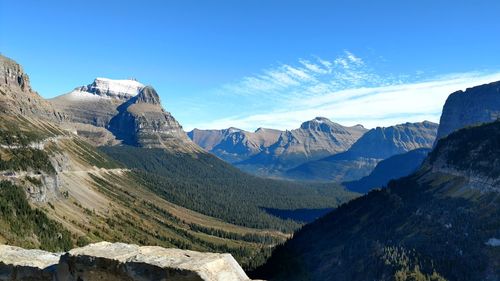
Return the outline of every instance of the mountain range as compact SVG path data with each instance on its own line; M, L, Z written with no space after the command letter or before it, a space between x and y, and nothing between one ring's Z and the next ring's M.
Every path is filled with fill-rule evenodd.
M500 167L498 159L500 152L500 122L496 121L474 127L469 127L451 133L438 141L435 147L418 170L410 175L390 182L387 188L373 191L344 205L296 232L293 238L277 248L265 266L256 271L256 277L272 280L498 280L500 273L499 223L500 211ZM454 112L468 111L468 102L453 108ZM483 108L488 112L489 104ZM451 107L448 101L445 107ZM475 110L484 110L479 106Z
M207 151L230 163L237 163L247 159L263 150L276 142L282 132L278 130L259 128L254 132L250 132L235 128L227 128L229 129L215 130L201 130L195 129L189 132L188 135L194 142Z
M187 134L190 138L207 151L233 164L243 170L260 175L269 176L278 176L286 170L308 161L319 159L337 153L345 151L364 134L367 130L360 125L348 127L335 123L324 117L316 117L315 119L302 123L299 129L282 131L273 129L258 128L255 133L233 128L221 130L201 130L195 129Z
M134 80L114 80L98 78L92 83L50 100L43 99L30 86L28 76L19 64L8 58L0 56L0 208L0 243L59 252L98 241L122 242L216 252L230 252L247 270L262 264L274 245L284 240L304 222L280 218L267 212L268 208L289 209L318 209L333 208L357 195L334 184L307 184L258 178L244 173L206 152L190 140L172 115L162 108L157 91Z
M438 124L426 121L418 123L408 123L387 127L379 127L372 129L365 134L345 152L336 154L328 157L306 163L287 171L287 177L297 179L329 181L335 181L339 182L355 180L368 175L374 169L378 162L394 155L404 153L419 148L428 148L432 147L437 132Z
M303 123L299 129L283 131L262 128L252 132L235 129L185 132L173 116L164 109L154 88L133 80L114 80L97 77L92 83L50 100L45 100L31 88L28 76L15 61L0 55L0 239L0 243L59 252L101 241L120 242L213 252L229 252L253 277L277 280L500 280L500 161L500 120L500 81L453 93L445 102L440 125L427 121L367 130L361 126L345 127L321 117ZM293 219L312 213L327 214L310 223ZM278 180L253 176L240 170L264 175L309 181Z

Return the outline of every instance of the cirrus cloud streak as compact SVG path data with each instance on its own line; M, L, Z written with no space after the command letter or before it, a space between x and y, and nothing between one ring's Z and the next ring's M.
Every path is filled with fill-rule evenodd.
M392 125L405 122L416 122L426 120L438 122L445 101L450 93L478 85L500 80L500 72L490 71L459 73L422 78L418 75L412 76L379 75L368 66L365 61L347 50L342 56L330 61L319 58L312 60L300 59L297 65L284 64L272 69L266 70L260 74L244 78L238 82L222 86L216 94L221 98L235 96L245 103L248 111L209 121L189 126L204 129L235 127L248 130L254 130L259 127L282 129L295 129L303 122L318 116L323 116L344 125L352 125L361 124L369 128Z

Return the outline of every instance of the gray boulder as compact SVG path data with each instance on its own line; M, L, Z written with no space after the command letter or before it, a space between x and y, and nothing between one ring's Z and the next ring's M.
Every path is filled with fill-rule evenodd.
M56 268L60 258L60 254L56 254L40 250L28 250L14 246L0 245L0 280L10 280L37 281L54 280Z
M245 281L250 280L234 258L229 254L207 253L176 249L170 249L154 246L141 246L119 243L100 242L80 248L74 249L62 254L56 254L38 250L26 250L18 247L6 246L0 246L0 280L47 281L57 280L62 281L122 280L137 281L155 280L188 281Z

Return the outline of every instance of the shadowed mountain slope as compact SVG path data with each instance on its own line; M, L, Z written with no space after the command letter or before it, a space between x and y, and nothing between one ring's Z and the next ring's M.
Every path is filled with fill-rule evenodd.
M427 148L420 148L401 154L397 154L379 162L372 172L367 176L355 181L342 183L348 189L356 192L365 193L372 189L386 186L390 180L397 179L401 177L407 176L416 171L421 165L427 156L431 149Z
M304 227L290 240L276 250L267 264L258 271L257 276L271 280L462 280L497 280L500 276L500 249L497 242L500 237L500 162L500 121L482 126L460 130L439 141L433 151L418 171L410 176L390 182L386 189L373 191L340 207L324 217Z

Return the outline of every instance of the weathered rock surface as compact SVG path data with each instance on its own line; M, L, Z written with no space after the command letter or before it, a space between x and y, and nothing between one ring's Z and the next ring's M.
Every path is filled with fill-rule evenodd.
M68 93L49 100L58 110L66 114L69 122L88 124L99 127L106 127L111 119L118 113L117 107L138 93L130 90L122 93L117 91L124 90L124 87L115 87L112 81L107 80L107 83L103 83L99 77L88 85L79 87ZM139 82L130 81L130 83L135 84ZM118 82L116 84L121 85Z
M150 148L169 148L178 151L188 152L193 151L201 151L187 136L180 125L170 113L165 111L161 106L159 97L156 91L152 87L148 86L142 89L137 96L133 97L118 107L118 114L113 117L109 123L108 128L111 132L125 143L131 145Z
M63 114L54 109L54 107L35 92L31 88L28 75L23 70L21 66L14 61L4 56L0 55L0 112L7 113L20 114L24 116L33 116L46 119L53 121L59 121L64 118Z
M227 254L204 253L175 249L168 249L152 246L141 246L118 243L101 242L72 250L66 253L56 254L38 250L26 250L21 248L8 246L0 246L0 280L34 280L38 281L53 280L83 281L100 280L133 280L142 281L146 280L213 281L241 281L250 280L245 273L231 255Z
M459 129L469 126L476 125L497 120L500 118L500 81L499 81L466 89L466 91L458 91L451 94L444 105L436 140L440 139Z
M54 280L56 266L59 262L60 254L57 254L39 250L27 250L22 248L4 245L0 245L0 280L24 280L37 281Z

